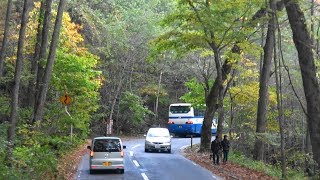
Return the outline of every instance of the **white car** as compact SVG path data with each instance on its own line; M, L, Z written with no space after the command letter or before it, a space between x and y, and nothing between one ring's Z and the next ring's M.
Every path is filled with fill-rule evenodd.
M169 153L171 153L171 136L168 129L166 128L150 128L145 136L146 137L145 142L145 152L152 151L165 151Z
M92 145L87 147L90 151L90 168L90 173L91 175L94 171L101 170L116 170L121 173L124 173L124 153L123 149L127 147L122 145L121 139L117 137L97 137L92 140Z

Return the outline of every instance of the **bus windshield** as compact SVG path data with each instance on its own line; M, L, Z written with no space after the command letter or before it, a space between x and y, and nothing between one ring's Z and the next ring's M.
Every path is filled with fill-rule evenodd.
M174 114L179 113L188 113L190 111L191 107L189 106L171 106L170 108L170 112Z

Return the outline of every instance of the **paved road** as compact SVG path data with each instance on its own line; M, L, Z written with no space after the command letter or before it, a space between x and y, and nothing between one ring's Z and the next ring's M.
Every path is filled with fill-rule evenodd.
M77 180L102 180L106 179L115 180L213 180L219 178L207 170L187 159L180 154L180 150L186 146L190 145L190 138L172 138L172 150L171 154L166 153L152 152L144 152L144 139L138 139L127 141L125 141L122 143L128 147L125 150L125 158L124 162L125 166L125 174L117 174L114 172L103 172L90 175L89 172L89 154L85 155L82 160L78 168L78 171L75 178ZM193 138L193 143L195 144L200 142L200 138Z

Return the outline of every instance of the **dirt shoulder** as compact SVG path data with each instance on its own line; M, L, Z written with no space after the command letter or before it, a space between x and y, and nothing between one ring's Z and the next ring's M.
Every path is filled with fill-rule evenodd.
M264 180L273 180L276 178L271 177L260 172L255 171L230 162L225 163L227 164L220 163L220 165L213 165L212 158L210 161L210 154L208 153L198 153L198 149L194 148L193 149L187 148L185 149L184 149L182 153L185 157L203 167L207 169L213 173L227 180L242 179L251 180L257 180L255 179Z

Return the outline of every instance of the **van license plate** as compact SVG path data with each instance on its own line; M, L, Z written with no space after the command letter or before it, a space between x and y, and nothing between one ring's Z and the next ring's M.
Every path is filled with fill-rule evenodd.
M160 148L160 146L161 145L157 144L156 143L155 148L159 149L157 148Z
M111 166L112 164L112 162L103 162L103 166Z

